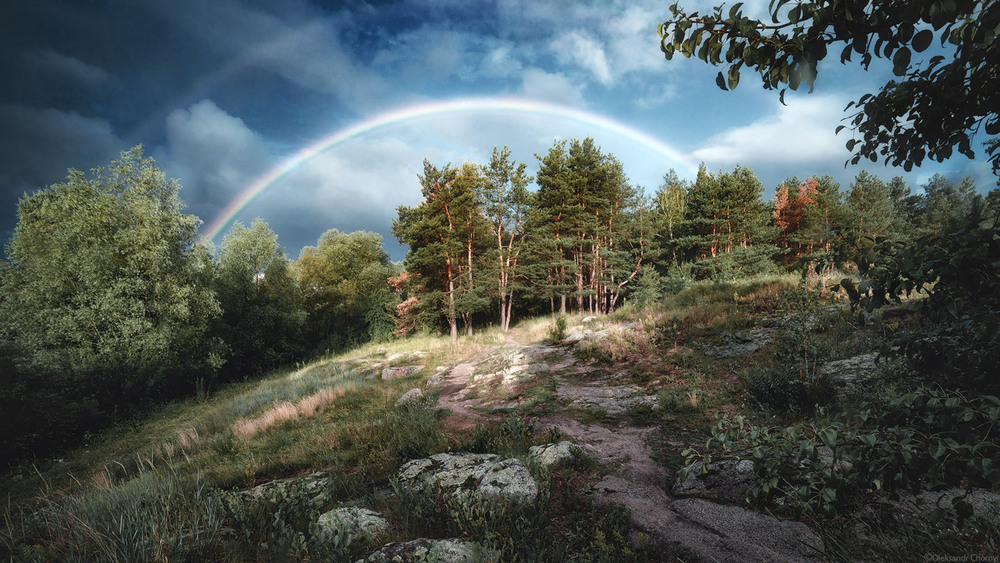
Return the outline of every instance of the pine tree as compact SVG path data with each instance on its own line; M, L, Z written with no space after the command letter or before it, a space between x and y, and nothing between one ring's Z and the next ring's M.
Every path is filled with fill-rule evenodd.
M514 295L521 257L525 242L526 224L531 197L526 185L534 180L526 174L526 164L513 162L508 149L505 145L501 151L494 147L490 163L483 168L484 179L480 196L491 237L495 245L491 252L495 266L494 274L497 281L500 329L505 332L509 330L513 311Z

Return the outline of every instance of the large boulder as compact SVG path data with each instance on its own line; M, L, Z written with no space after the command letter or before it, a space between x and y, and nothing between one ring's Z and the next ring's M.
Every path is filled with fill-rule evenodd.
M568 441L561 441L557 443L552 443L529 447L529 457L543 467L547 468L570 460L583 451L578 445Z
M828 362L819 368L819 374L828 377L834 382L834 387L840 397L857 395L865 392L864 385L876 372L877 366L878 353L868 353L845 359Z
M755 477L753 461L748 460L728 460L715 461L705 465L700 461L692 465L686 479L682 481L679 477L675 482L671 491L674 496L692 496L708 498L739 504L744 503L751 488Z
M559 399L570 401L569 407L584 410L601 411L611 416L617 416L643 405L657 406L659 398L655 395L646 395L643 389L634 385L612 386L578 385L560 385L557 389L556 394Z
M321 534L332 536L340 530L348 532L352 538L362 538L369 540L389 532L389 522L379 513L366 508L352 507L343 507L326 512L319 516L317 524Z
M422 365L409 365L407 366L403 366L385 367L381 373L381 379L386 380L391 380L411 376L421 371L425 367Z
M424 397L423 392L418 388L412 388L397 399L395 405L397 407L401 407L409 405L418 404L423 401Z
M525 466L515 458L503 459L493 454L477 454L461 452L436 454L428 458L409 461L399 469L398 477L401 483L415 491L422 491L425 486L438 486L457 495L477 493L488 497L501 497L519 501L531 501L537 496L538 490L537 484Z
M406 542L398 542L387 544L361 561L374 563L397 562L401 563L415 561L449 563L477 563L493 559L488 552L478 543L457 539L430 539L422 538Z

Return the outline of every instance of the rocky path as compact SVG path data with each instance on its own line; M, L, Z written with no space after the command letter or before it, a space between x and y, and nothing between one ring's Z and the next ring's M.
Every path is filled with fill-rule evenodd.
M589 491L598 501L621 503L631 509L633 522L664 560L745 561L806 561L812 559L821 544L819 537L802 523L784 521L737 506L729 506L698 498L675 498L670 494L671 482L667 471L653 459L651 444L663 440L658 427L642 428L626 425L587 424L561 414L541 418L538 422L547 428L557 427L571 440L581 446L611 471ZM482 420L497 420L501 415L489 411L473 391L478 366L501 354L528 362L538 362L537 344L532 351L508 338L508 342L451 369L444 379L439 396L440 406L451 411L451 423L467 428ZM566 351L564 358L548 356L545 361L561 368L562 375L554 375L557 396L574 402L592 400L605 412L612 413L618 400L626 410L646 401L636 391L599 378L590 382L568 381L566 375L573 375L574 356ZM506 365L505 374L514 371L516 366ZM580 366L582 372L590 371L590 367Z

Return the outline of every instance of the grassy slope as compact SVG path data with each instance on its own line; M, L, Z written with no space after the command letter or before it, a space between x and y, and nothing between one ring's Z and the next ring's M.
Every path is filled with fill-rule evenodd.
M156 559L161 557L227 560L330 557L329 549L314 543L293 514L281 522L267 522L274 514L234 510L225 493L277 479L321 470L335 480L327 503L363 500L394 517L390 540L427 535L462 535L479 539L507 554L556 558L578 553L595 559L620 557L629 547L626 514L598 509L576 493L601 470L585 460L547 475L536 471L543 482L543 501L507 512L495 506L451 506L437 498L386 498L394 471L406 460L445 450L477 449L522 456L527 445L547 440L514 418L493 427L462 433L444 428L442 414L432 408L395 408L395 400L410 388L422 386L437 366L453 366L503 342L505 336L493 330L462 338L456 347L445 338L425 336L367 347L220 390L204 401L191 400L169 406L147 420L108 431L60 460L18 467L4 475L7 503L0 544L16 558L85 559L99 553L106 559ZM713 358L699 351L699 346L726 331L755 326L765 319L816 305L787 298L795 279L791 277L739 283L697 285L646 311L617 311L614 320L639 320L643 329L601 342L584 351L595 363L627 368L633 381L659 393L663 410L631 412L630 423L661 426L666 434L685 443L702 442L718 411L763 416L739 378L752 369L768 371L784 358L764 350L751 361ZM343 363L351 358L383 361L391 355L415 351L426 352L423 372L400 380L366 379ZM833 322L829 334L812 335L818 356L833 360L866 351L874 346L873 335ZM513 335L522 344L544 340L552 321L546 318L520 322ZM355 558L374 546L357 541L335 553ZM679 448L662 447L663 462L675 470L680 464ZM270 541L266 550L252 543L266 536ZM550 542L552 533L564 535L566 542ZM251 539L240 535L243 528L257 535Z

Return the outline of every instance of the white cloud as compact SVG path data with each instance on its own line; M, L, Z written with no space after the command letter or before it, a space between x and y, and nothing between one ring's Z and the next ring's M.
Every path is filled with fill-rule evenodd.
M846 101L832 95L807 95L786 99L788 106L782 106L776 100L774 112L747 125L730 129L713 136L700 148L692 152L693 159L715 164L728 165L738 163L818 163L846 159L848 155L845 146L848 137L835 135L835 129L843 115L840 110L846 105Z
M524 96L529 98L549 101L555 103L579 107L583 105L583 91L586 85L571 82L566 76L560 73L550 73L537 68L528 68L522 74L522 82L519 93Z
M589 35L578 31L571 31L562 34L552 41L551 47L562 64L573 63L587 70L593 77L606 86L612 83L613 76L602 46L596 39Z
M169 175L178 178L184 188L182 195L191 205L190 211L207 221L223 206L244 189L267 165L269 160L265 144L260 135L248 128L242 120L227 113L210 100L202 100L189 108L176 110L168 116L166 126L169 149L169 163L164 165Z

